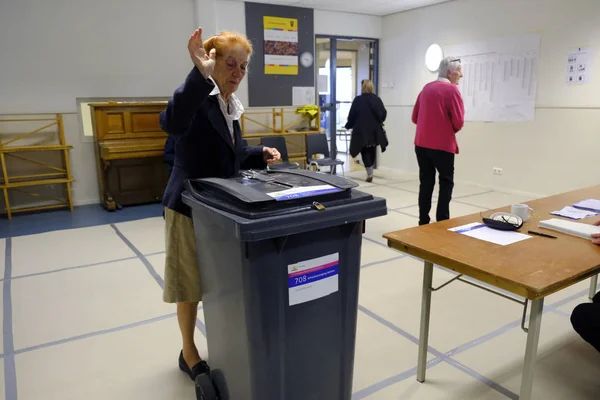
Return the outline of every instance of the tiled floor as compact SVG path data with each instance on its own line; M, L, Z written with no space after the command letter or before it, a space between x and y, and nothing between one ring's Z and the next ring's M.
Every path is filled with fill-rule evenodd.
M0 400L194 399L193 384L178 371L176 362L180 344L174 307L161 301L164 263L163 221L157 206L128 209L110 214L89 207L71 214L40 214L37 219L47 223L26 226L20 215L10 223L4 221L0 243L0 304L2 311L0 353ZM426 384L416 383L416 363L421 301L422 263L388 248L381 234L417 225L417 180L398 174L377 175L372 185L362 182L364 171L349 172L360 184L362 190L388 199L389 215L368 222L363 248L353 399L383 400L478 399L517 399L526 337L520 328L521 306L457 281L433 296L428 377ZM588 284L587 280L546 299L534 393L536 399L552 400L577 399L598 399L600 391L600 356L573 332L568 318L574 306L587 300ZM458 184L451 209L453 216L470 214L528 199L519 196ZM196 333L202 356L207 356L202 312ZM436 267L434 285L453 277L451 272Z

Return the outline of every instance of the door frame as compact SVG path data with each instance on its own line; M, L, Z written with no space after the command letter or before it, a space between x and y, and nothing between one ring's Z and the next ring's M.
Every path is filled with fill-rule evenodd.
M317 39L329 39L330 43L330 70L329 89L331 102L324 107L320 107L322 113L329 111L330 123L329 131L330 141L330 150L332 159L337 157L337 102L336 89L337 81L336 77L337 67L337 40L356 40L369 41L373 43L372 65L371 66L373 76L372 79L376 93L378 93L379 71L379 39L375 38L316 34L315 37L315 51L317 47L316 42ZM315 68L315 82L318 82L319 68L317 65ZM316 98L318 103L319 94L318 85L315 85ZM317 56L315 53L315 60L318 60Z

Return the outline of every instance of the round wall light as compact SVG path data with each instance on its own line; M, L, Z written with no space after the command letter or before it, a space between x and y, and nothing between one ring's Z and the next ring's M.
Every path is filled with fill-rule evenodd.
M441 46L437 44L431 44L427 50L425 57L425 64L428 70L432 72L437 72L439 65L443 58L443 50Z

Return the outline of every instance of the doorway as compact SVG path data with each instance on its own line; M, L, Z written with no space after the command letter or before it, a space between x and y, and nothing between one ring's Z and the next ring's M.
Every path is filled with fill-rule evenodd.
M317 35L315 47L316 59L316 73L317 93L321 114L321 126L326 132L332 157L336 157L345 161L344 167L345 171L361 168L351 157L349 153L350 133L345 127L352 102L356 96L360 94L362 80L369 79L373 81L376 91L378 84L378 55L379 43L378 39L341 37L333 36Z

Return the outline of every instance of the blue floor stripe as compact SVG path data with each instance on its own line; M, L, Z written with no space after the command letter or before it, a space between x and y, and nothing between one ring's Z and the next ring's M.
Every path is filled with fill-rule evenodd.
M372 239L364 235L363 234L363 239L378 245L386 248L400 253L399 251L387 246L387 245L380 242L374 239Z
M10 279L14 280L44 275L52 274L62 272L69 271L91 267L100 266L114 263L124 261L136 259L139 258L136 256L134 257L129 257L118 259L106 261L95 263L72 267L63 268L59 269L35 273L24 275L14 276Z
M386 379L380 382L376 383L353 394L352 400L361 400L375 393L388 387L401 382L412 377L416 377L417 373L417 368L415 367L399 374ZM429 369L432 367L437 365L443 361L441 358L433 358L427 362L426 368Z
M164 288L164 282L162 278L156 271L153 266L148 260L145 255L140 252L133 244L129 239L127 239L119 229L113 224L110 226L115 230L116 234L120 237L142 262L145 266L150 274L155 280L161 288Z
M384 260L373 262L363 265L359 268L363 269L368 268L373 266L382 264L387 263L393 261L399 260L407 257L407 255L400 255L398 256L392 257Z
M396 209L391 211L405 216L406 216L417 219L420 218L416 215L415 215L405 212L400 209Z
M198 318L196 320L196 325L197 329L201 332L204 337L206 337L206 328L204 323Z
M12 310L11 281L10 279L12 271L12 238L7 238L5 242L5 268L3 286L3 348L5 353L4 360L4 372L5 394L5 400L17 400L17 382L14 349L13 331L12 324Z
M94 337L126 330L146 325L176 317L176 313L173 313L162 316L125 325L117 327L93 332L59 340L25 348L14 351L15 354L20 354L68 343Z
M565 317L570 319L571 317L572 316L568 313L561 310L555 309L551 310L549 310L555 314Z

